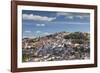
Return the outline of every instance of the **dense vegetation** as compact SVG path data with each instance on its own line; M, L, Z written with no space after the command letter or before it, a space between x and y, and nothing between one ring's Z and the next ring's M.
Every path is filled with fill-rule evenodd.
M70 33L69 35L65 35L64 38L67 39L71 39L73 43L77 43L82 44L87 41L89 41L89 34L87 33L85 33L85 36L83 33L79 32L74 32L76 33Z

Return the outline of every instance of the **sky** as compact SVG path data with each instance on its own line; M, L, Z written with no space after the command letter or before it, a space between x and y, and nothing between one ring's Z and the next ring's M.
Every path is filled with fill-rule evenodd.
M26 10L22 10L22 37L25 38L33 38L41 36L43 36L51 34L58 32L64 32L62 31L69 32L90 32L90 14L88 13L84 13L68 12L60 12L56 11L58 12L54 11L56 12L52 11L42 11Z

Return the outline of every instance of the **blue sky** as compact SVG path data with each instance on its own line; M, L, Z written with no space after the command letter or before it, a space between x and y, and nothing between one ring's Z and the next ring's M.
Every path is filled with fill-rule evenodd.
M85 32L89 32L90 30L90 14L88 13L78 13L72 12L74 13L70 12L59 12L43 11L37 11L31 10L33 11L29 10L22 10L22 37L25 38L25 37L32 38L40 36L43 36L55 33L56 32L60 32L64 31L69 32L78 32L76 31Z

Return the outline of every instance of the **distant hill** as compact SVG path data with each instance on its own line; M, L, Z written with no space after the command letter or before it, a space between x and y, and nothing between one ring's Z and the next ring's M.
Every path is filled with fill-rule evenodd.
M47 35L43 37L31 38L23 38L22 41L22 46L24 49L25 45L28 46L34 47L34 45L38 45L38 44L42 45L44 43L42 42L47 42L48 40L51 41L55 42L54 41L56 42L58 40L59 40L63 41L61 40L71 41L74 45L75 43L82 44L85 42L87 42L85 43L89 42L90 38L90 34L86 32L68 32L62 31L64 32L58 32L53 34Z

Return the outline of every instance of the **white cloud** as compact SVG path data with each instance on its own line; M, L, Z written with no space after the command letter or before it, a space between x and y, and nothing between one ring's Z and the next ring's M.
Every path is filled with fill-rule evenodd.
M36 26L41 26L41 24L36 24Z
M72 15L70 13L64 12L59 12L58 11L57 16L63 15L64 16L68 15Z
M36 31L37 34L42 32L38 30L39 31Z
M85 14L81 15L77 15L76 17L81 19L85 18L89 18L91 16L87 15L83 15Z
M74 19L74 16L66 16L66 18L73 19Z
M40 26L44 27L46 25L44 24L36 24L36 26Z
M79 13L74 14L74 13L63 12L59 12L58 11L57 16L65 16L66 18L73 19L75 17L80 18L78 19L89 18L90 16L90 15L86 13L81 13L77 14Z
M50 17L37 15L31 14L23 14L22 16L24 20L29 20L42 21L51 21L56 19L56 17Z
M45 24L41 24L41 26L45 26Z
M65 12L67 13L63 12L59 12L58 11L57 16L65 16L66 18L73 19L75 17L71 14L73 13L69 13Z
M27 30L23 32L27 33L31 33L31 31Z
M80 15L75 16L80 19L83 19L84 17Z

